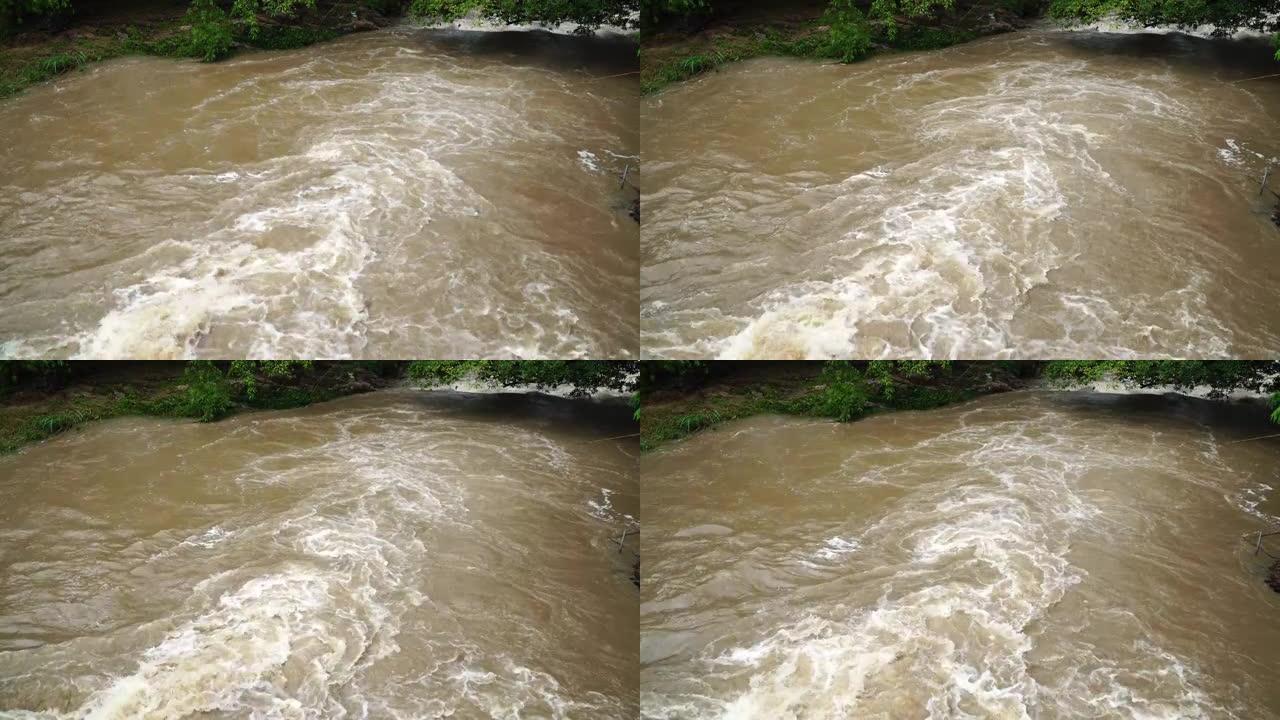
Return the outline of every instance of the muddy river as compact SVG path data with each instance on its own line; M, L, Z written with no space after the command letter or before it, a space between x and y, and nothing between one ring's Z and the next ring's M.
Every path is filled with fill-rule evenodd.
M1038 30L1010 33L939 51L890 55L847 66L773 57L736 64L644 99L644 143L646 181L641 333L647 357L1187 357L1268 356L1280 348L1280 270L1269 259L1280 238L1269 217L1275 198L1258 194L1266 162L1280 157L1280 79L1245 80L1276 71L1265 42L1211 41L1187 36Z
M399 391L378 392L293 411L249 414L211 425L125 418L99 423L0 460L0 716L27 718L605 718L623 720L637 716L637 589L613 539L639 516L635 439L606 439L635 431L626 405L519 395Z
M1262 582L1269 562L1241 537L1277 521L1280 505L1268 496L1277 479L1278 441L1233 442L1276 430L1261 418L1246 422L1226 404L1153 395L1017 392L930 412L892 414L846 425L762 416L702 434L642 458L646 544L641 616L642 716L655 719L1025 718L1280 718L1280 597Z
M635 44L618 36L579 37L543 32L481 32L403 27L357 35L295 51L245 54L215 65L137 57L100 64L0 103L0 343L0 357L634 357L637 353L639 228L628 215L634 192L618 188L625 165L635 167L639 141Z

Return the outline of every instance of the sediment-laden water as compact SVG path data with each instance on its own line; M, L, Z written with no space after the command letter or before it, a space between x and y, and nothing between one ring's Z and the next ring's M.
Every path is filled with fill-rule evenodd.
M646 355L656 357L1237 357L1270 355L1280 348L1280 271L1269 261L1280 234L1269 218L1276 198L1258 191L1266 162L1280 158L1280 79L1245 80L1275 72L1270 50L1260 41L1212 41L1188 36L1039 31L1015 32L933 52L887 55L849 66L788 59L760 59L732 65L647 98L642 106L646 181L641 330Z
M637 354L638 227L628 215L632 198L618 184L625 165L637 165L638 131L635 45L619 36L578 37L540 32L477 32L404 28L362 34L296 51L247 54L213 65L141 57L114 61L56 80L0 105L0 355L16 357L625 357Z
M1241 537L1276 521L1277 440L1236 441L1271 431L1255 407L1252 423L1224 404L1151 396L1019 392L934 411L892 414L846 425L766 416L728 425L642 457L641 481L645 489L646 565L641 613L642 715L647 718L767 718L781 720L862 718L1279 718L1280 597L1262 582L1269 562Z
M633 428L625 405L532 396L385 391L293 411L252 414L209 425L137 419L105 421L0 460L0 715L25 718L634 718L637 712L637 590L613 540L638 514L634 439L611 440Z

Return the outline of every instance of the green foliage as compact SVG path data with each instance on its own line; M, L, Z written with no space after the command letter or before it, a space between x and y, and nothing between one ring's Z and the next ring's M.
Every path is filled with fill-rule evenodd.
M943 28L938 28L922 26L912 26L901 32L893 43L895 47L905 50L934 50L973 40L976 36L973 32Z
M70 408L36 416L24 422L12 431L0 436L0 454L12 453L25 444L39 441L70 429L82 423L97 419L97 413L84 409Z
M698 408L664 419L660 422L647 425L643 423L640 443L642 451L650 450L662 443L688 436L721 423L755 414L757 410L735 405L730 405L724 408L716 408L708 407Z
M1247 390L1259 392L1271 392L1278 387L1277 373L1280 373L1280 361L1184 361L1162 360L1158 361L1051 361L1045 365L1044 374L1047 379L1061 386L1079 386L1105 380L1142 388L1165 387L1180 391L1207 386L1211 397L1221 397L1235 390Z
M772 382L727 383L704 396L702 392L688 394L685 400L645 408L641 420L641 450L649 450L664 442L683 437L720 423L761 414L778 414L828 418L843 422L854 421L877 412L896 410L926 410L970 399L995 375L1015 375L1026 369L1019 363L967 364L963 371L954 371L951 361L904 360L900 361L832 361L824 363L817 377L805 378L804 373L778 372ZM708 375L713 376L741 363L706 363Z
M1280 32L1276 32L1272 37L1272 44L1276 49L1274 57L1277 61L1280 61Z
M1101 381L1109 381L1132 387L1149 388L1166 387L1175 391L1186 391L1198 388L1207 388L1209 398L1221 398L1236 390L1242 390L1270 394L1270 420L1280 424L1280 361L1183 361L1165 360L1160 361L1050 361L1044 366L1044 376L1052 382L1062 387L1077 387Z
M870 52L872 42L870 28L866 18L853 0L832 0L824 17L824 21L829 27L826 50L826 54L847 63L862 59ZM874 12L880 12L888 17L892 28L892 0L873 0L871 7Z
M183 404L181 408L183 415L197 419L204 423L220 419L230 414L234 406L230 387L226 377L210 362L194 362L188 366L184 374L184 381L187 387Z
M38 431L45 435L52 435L69 429L89 419L88 414L82 411L72 410L68 411L57 412L37 417L33 420L33 424Z
M476 0L414 0L411 4L411 12L416 15L433 21L451 21L462 17L472 10L477 8L479 4Z
M273 26L266 28L260 28L256 34L248 38L249 44L262 49L279 50L300 48L333 39L338 35L335 31L315 28L292 26Z
M654 92L673 82L681 81L726 64L760 56L771 55L797 57L832 57L831 43L826 35L808 31L787 35L772 29L747 37L731 37L719 39L715 48L711 52L676 58L656 66L642 66L641 77L641 93Z
M0 98L15 94L25 87L52 79L58 75L77 69L89 63L104 59L103 56L79 50L72 50L36 59L23 67L16 77L0 80Z
M579 24L585 29L592 29L604 25L628 26L632 24L631 18L640 8L640 0L412 0L409 8L411 14L430 20L453 20L475 10L482 18L505 24L532 24L555 25L568 22Z
M1104 17L1113 16L1121 20L1143 26L1172 25L1183 28L1212 25L1217 35L1224 36L1243 28L1267 31L1280 30L1280 20L1275 19L1280 10L1280 0L1051 0L1050 13L1061 19L1082 22L1090 22Z
M824 386L820 394L809 403L807 409L816 414L833 418L842 422L847 422L863 416L868 411L869 401L866 378L863 372L848 361L833 361L825 364L821 376L821 380Z
M234 0L231 9L230 16L243 22L247 29L247 33L250 39L257 39L262 31L257 15L262 14L274 17L281 17L291 15L301 8L315 8L315 0Z
M944 369L949 367L949 361L902 360L900 361L872 361L867 364L866 377L868 381L878 387L880 396L888 400L893 399L896 389L895 376L910 378L927 377L933 369Z
M445 385L467 379L502 387L531 386L545 389L565 385L572 386L574 394L583 395L603 388L626 392L634 390L638 363L629 361L547 361L415 361L408 366L407 373L410 378L429 386Z
M230 18L213 0L193 0L186 13L185 22L191 26L185 54L207 62L211 62L227 57L231 52L234 42L233 30Z
M902 380L927 378L936 373L942 374L950 368L949 361L901 360L897 361L869 361L863 369L858 368L859 363L847 361L830 361L824 365L821 380L826 385L822 393L808 408L811 413L833 418L845 422L857 419L870 412L874 404L895 409L928 409L966 398L968 394L943 388L904 386Z
M806 25L749 29L738 34L724 33L715 38L715 48L680 57L669 57L658 63L641 63L641 91L647 95L673 82L685 80L731 62L766 55L834 59L844 62L853 62L868 57L877 41L906 49L940 48L971 39L974 35L962 31L914 25L901 29L898 22L899 17L917 18L955 9L953 0L853 0L831 0L820 20ZM698 4L691 8L660 3L660 16L710 11L710 5ZM1019 5L1037 0L1004 0Z
M239 360L231 362L225 376L228 380L239 382L243 387L245 395L249 400L256 400L258 391L257 375L261 374L267 377L281 379L292 377L298 370L310 370L313 366L313 361L305 360L280 360L258 361Z
M297 387L286 386L263 395L261 385L262 379L290 380L299 372L312 369L313 361L288 360L254 361L232 361L224 372L211 362L198 361L190 363L184 372L185 394L182 402L176 409L176 414L206 422L221 419L231 414L239 401L258 407L283 408L302 406L321 398Z

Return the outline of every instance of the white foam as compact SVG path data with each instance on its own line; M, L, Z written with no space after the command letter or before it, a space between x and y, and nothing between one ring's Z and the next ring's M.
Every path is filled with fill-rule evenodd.
M1070 433L1056 434L1066 419L1049 412L1032 421L966 422L904 450L912 459L882 466L880 481L903 489L907 493L860 531L856 542L845 533L830 537L813 557L850 562L854 582L864 573L884 590L876 602L848 607L839 601L797 604L792 597L767 600L742 608L756 611L748 641L728 647L714 639L686 670L693 693L644 694L643 715L648 718L831 720L850 717L1033 718L1056 707L1054 717L1078 716L1095 695L1071 679L1046 689L1030 658L1039 622L1087 574L1069 561L1074 535L1095 525L1101 513L1079 482L1101 466L1119 471L1148 461L1120 449L1093 448L1083 457ZM1152 645L1144 670L1164 678L1157 687L1137 675L1114 674L1108 681L1112 697L1143 700L1109 706L1107 717L1219 717L1223 711L1203 692L1204 676L1184 659ZM920 463L939 456L973 474L963 482L921 483ZM905 555L895 562L878 555L867 568L856 566L860 545L901 549ZM1090 668L1124 660L1103 655L1090 661ZM903 483L893 483L895 473L907 474Z
M614 520L616 515L611 503L610 497L614 491L607 488L600 488L601 496L600 500L589 499L587 502L590 514L598 519L610 522Z
M318 677L321 688L348 678L352 659L359 657L359 648L349 649L344 632L321 619L334 600L330 581L301 569L249 581L237 591L222 597L213 609L169 634L163 642L147 651L135 672L117 679L106 689L94 694L76 714L89 720L183 717L197 713L217 711L246 713L265 718L302 716L312 699L311 713L328 707L322 698L296 698L268 692L272 686L282 689L290 669Z
M813 556L818 559L830 561L836 561L847 555L851 554L857 551L861 546L857 539L836 537L828 538L823 547L814 553Z
M1230 355L1239 330L1208 309L1222 280L1217 268L1197 260L1174 264L1166 283L1142 282L1118 294L1111 283L1091 284L1077 272L1095 261L1096 238L1077 235L1082 214L1104 201L1118 207L1117 218L1148 201L1131 181L1134 163L1107 156L1117 144L1115 117L1124 116L1124 130L1152 127L1193 136L1204 123L1205 111L1175 76L1124 78L1076 56L1043 61L1018 46L996 71L973 68L960 54L951 68L908 58L864 76L871 85L895 83L891 110L875 98L863 101L914 130L913 154L823 184L821 174L761 178L754 193L691 215L659 212L695 255L712 249L742 260L724 273L735 285L666 278L683 249L665 249L661 273L674 290L650 287L641 310L647 357L715 356L723 359L943 357L1177 357ZM775 121L792 134L845 131L841 122L812 127L803 114L783 112ZM750 262L762 260L729 236L745 234L753 247L764 234L775 257L763 259L769 273L747 273ZM746 220L757 205L773 219L759 232ZM736 184L734 173L722 172L700 182ZM801 254L794 263L777 261L776 252ZM664 194L679 198L699 190L678 187ZM963 93L937 92L938 86L953 82ZM1234 157L1240 147L1232 140L1222 157ZM1168 160L1180 170L1182 157ZM934 69L913 71L921 63Z
M599 158L593 153L587 150L579 150L577 154L580 164L589 171L595 173L599 173L603 172L603 168L601 167Z

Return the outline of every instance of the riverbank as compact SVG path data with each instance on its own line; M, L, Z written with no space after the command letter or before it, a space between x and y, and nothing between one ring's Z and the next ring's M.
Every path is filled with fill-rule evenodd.
M1027 366L1016 363L954 363L919 374L909 374L894 369L888 382L860 369L832 372L832 367L821 362L746 362L729 364L731 371L708 379L706 383L696 387L659 389L644 393L640 415L641 451L650 451L661 445L732 421L763 414L793 415L851 421L886 412L932 409L990 394L1023 388L1029 383Z
M124 362L103 364L89 375L15 389L0 402L0 455L9 454L27 446L99 420L128 416L166 417L208 421L219 420L248 411L293 408L386 387L394 380L372 364L314 362L290 371L287 375L257 376L251 381L225 374L212 364L191 364L183 362Z
M636 371L634 363L610 361L197 361L0 361L0 455L93 421L129 415L196 419L207 423L251 410L296 408L341 397L386 388L402 382L424 389L466 386L465 392L484 392L483 388L525 394L541 392L551 396L587 397L606 388L618 393L618 401L624 404Z
M145 2L86 7L67 21L36 23L0 40L0 99L15 95L31 86L105 60L134 55L216 60L244 50L298 48L349 34L387 26L403 13L401 0L317 0L315 8L305 8L286 18L258 17L259 28L254 33L243 21L229 21L229 36L211 46L205 37L194 31L200 19L188 12L189 0L152 0Z
M729 6L729 10L710 18L685 20L655 29L644 36L640 53L642 94L652 94L672 83L686 80L724 65L756 57L773 56L836 60L829 40L830 26L825 24L826 0L806 0L797 3ZM975 2L958 2L954 10L920 18L897 17L895 32L885 33L882 23L870 22L869 49L856 60L887 52L936 49L1028 26L1041 12L1044 5L1036 0L979 0Z

